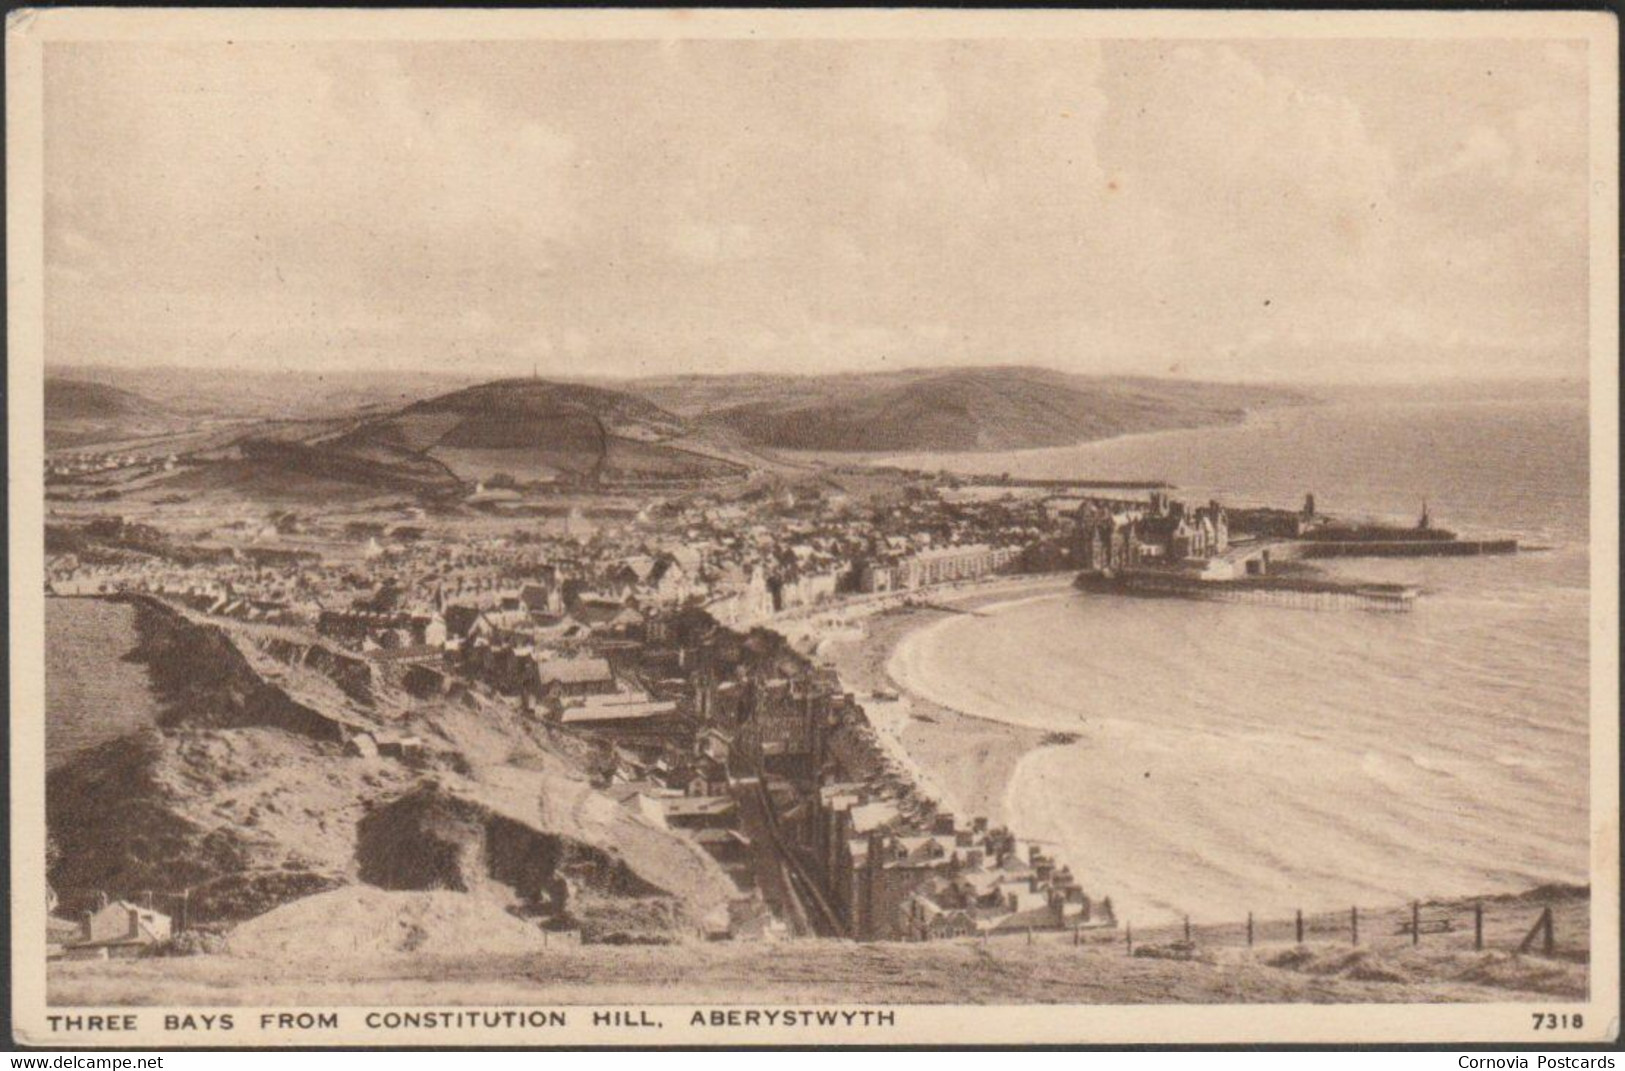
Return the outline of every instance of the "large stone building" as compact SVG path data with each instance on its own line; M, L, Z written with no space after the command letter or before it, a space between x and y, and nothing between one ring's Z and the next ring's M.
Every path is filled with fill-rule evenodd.
M914 589L936 584L982 577L1007 569L1020 557L1021 547L996 547L979 543L932 548L891 561L871 561L864 564L859 571L859 589L869 593Z

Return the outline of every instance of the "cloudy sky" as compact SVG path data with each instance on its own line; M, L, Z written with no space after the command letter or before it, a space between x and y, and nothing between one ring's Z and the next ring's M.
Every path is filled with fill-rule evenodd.
M634 374L1021 362L1067 369L1252 380L1585 374L1587 129L1584 42L1346 42L749 41L286 45L51 44L46 54L47 361L57 364L286 366Z

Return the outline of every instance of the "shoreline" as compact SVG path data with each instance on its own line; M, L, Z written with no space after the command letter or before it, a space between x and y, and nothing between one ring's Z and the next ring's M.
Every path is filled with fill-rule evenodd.
M1002 577L940 592L928 590L908 593L928 605L869 607L844 615L840 632L821 635L813 645L814 656L833 665L846 689L855 694L876 737L899 768L926 795L962 817L981 816L1025 839L1055 836L1045 809L1018 808L1015 791L1025 768L1046 751L1072 742L1054 739L1056 731L957 709L909 689L894 665L912 640L957 616L953 611L994 611L1059 597L1072 591L1068 579L1055 573L1025 577ZM1497 899L1570 883L1573 877L1543 870L1521 885L1469 887L1427 893L1423 899ZM1143 921L1154 931L1174 925L1180 912L1165 904L1143 904L1135 922ZM1302 905L1312 913L1336 908L1335 899L1310 898ZM1127 887L1109 890L1122 907L1133 910L1135 898ZM1404 897L1360 901L1362 907L1383 912ZM896 701L872 698L876 688L897 695ZM1207 925L1223 921L1216 916Z
M891 662L910 637L954 615L938 606L969 612L1063 595L1071 590L1071 573L1008 577L946 591L919 592L936 606L892 604L847 617L839 631L822 635L814 645L815 655L832 663L845 687L856 695L879 742L925 793L956 813L969 817L984 816L994 825L1011 824L1006 797L1015 772L1025 756L1046 746L1047 732L955 709L903 687L892 673ZM896 694L896 700L874 699L877 690Z

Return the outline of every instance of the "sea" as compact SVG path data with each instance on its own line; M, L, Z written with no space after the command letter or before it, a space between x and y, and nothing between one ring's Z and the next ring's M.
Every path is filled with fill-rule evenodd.
M1183 916L1217 922L1421 899L1521 891L1543 883L1588 881L1589 686L1588 419L1583 399L1345 402L1272 410L1236 426L1149 434L1061 449L893 459L900 464L1037 477L1163 478L1186 500L1295 507L1312 491L1321 512L1413 523L1425 502L1435 524L1468 535L1511 535L1542 550L1503 557L1328 562L1335 575L1414 583L1423 593L1412 614L1309 610L1068 592L938 621L904 640L888 667L901 686L970 715L1073 734L1077 742L1032 750L1015 766L1005 800L1006 817L1017 834L1050 844L1094 895L1111 895L1120 918L1156 924Z

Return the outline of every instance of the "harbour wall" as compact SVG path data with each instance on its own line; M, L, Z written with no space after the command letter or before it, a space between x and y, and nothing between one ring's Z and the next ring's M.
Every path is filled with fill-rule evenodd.
M1142 571L1132 571L1109 576L1082 572L1074 585L1083 590L1146 598L1177 598L1268 605L1305 609L1330 610L1354 609L1387 612L1409 612L1418 596L1416 588L1395 584L1352 584L1284 577L1253 577L1236 580L1206 580L1189 576Z
M1496 540L1361 540L1357 541L1303 540L1294 545L1295 557L1306 559L1357 557L1437 557L1512 554L1518 552L1518 542L1514 539Z

